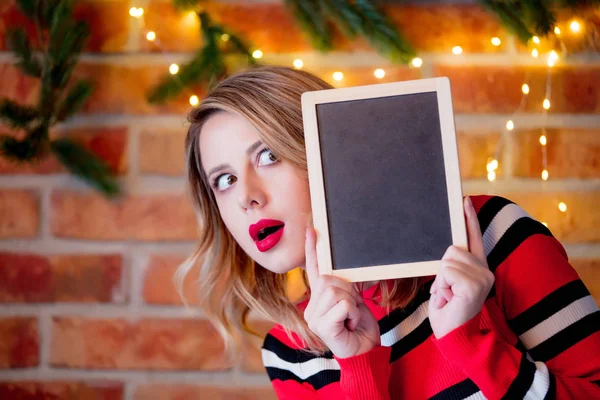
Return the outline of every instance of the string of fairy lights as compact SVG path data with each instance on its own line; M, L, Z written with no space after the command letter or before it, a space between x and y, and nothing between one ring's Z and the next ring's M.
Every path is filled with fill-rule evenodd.
M561 50L561 55L555 50L551 50L543 55L539 47L543 43L539 37L533 36L529 42L531 58L538 59L544 57L547 67L545 93L541 106L542 118L542 126L539 141L542 157L542 170L540 176L543 181L547 181L550 176L547 153L548 140L545 126L548 111L551 107L551 70L567 53L565 44L562 38L563 32L558 24L553 30L555 42L559 43ZM144 9L140 7L132 7L129 11L130 16L139 20L142 31L148 41L160 45L156 32L147 28L144 19ZM495 154L488 158L486 168L488 181L492 182L496 181L496 172L499 166L500 150L504 144L501 138ZM563 29L571 35L581 35L585 29L583 20L573 19L564 24ZM530 94L529 72L527 73L524 82L521 87L522 96L520 104L513 114L519 113L525 105ZM386 75L386 71L382 68L377 68L372 72L376 79L383 79ZM344 72L336 71L332 73L332 80L339 82L344 81ZM410 61L410 67L419 68L423 65L423 59L416 57ZM194 106L198 105L200 100L198 96L188 92L190 105ZM176 76L179 71L179 65L171 62L168 69L170 74ZM293 68L301 69L305 66L303 60L298 58L292 61ZM505 128L509 132L514 131L516 127L512 118L506 121ZM457 45L451 48L452 55L459 56L463 54L463 48ZM502 45L502 40L498 37L493 37L489 40L493 46L498 47ZM264 54L260 49L253 49L252 56L256 59L262 58ZM561 200L557 206L560 211L564 213L567 211L567 205ZM226 43L229 39L229 35L223 34L220 39ZM195 13L190 12L187 18L195 18ZM541 223L547 226L546 222Z

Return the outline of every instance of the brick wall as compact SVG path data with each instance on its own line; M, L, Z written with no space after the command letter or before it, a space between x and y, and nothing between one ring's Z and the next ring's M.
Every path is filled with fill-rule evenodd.
M191 91L165 106L148 105L145 94L173 62L183 62L199 44L194 19L174 12L168 0L83 0L76 12L88 20L94 33L76 75L96 80L97 90L83 112L57 133L75 136L103 158L121 178L128 194L114 202L107 201L68 175L53 158L34 166L16 167L0 159L0 398L171 399L260 399L272 397L257 351L248 346L240 365L227 365L218 335L198 311L184 309L170 281L175 268L194 247L195 219L184 194L183 159L184 116ZM302 58L306 68L340 87L381 82L372 75L375 68L385 68L387 81L449 75L452 84L465 193L495 193L510 197L547 225L565 245L574 265L598 301L600 297L600 99L600 56L586 51L580 39L563 36L571 55L552 69L552 106L545 117L542 111L547 68L543 59L533 59L525 47L517 44L491 17L472 2L428 2L424 5L387 6L388 13L417 48L424 63L421 68L393 66L372 52L362 40L352 43L337 38L339 52L327 55L315 54L278 1L235 1L209 3L212 15L244 34L265 53L265 62L290 65L295 58ZM0 2L0 94L31 102L36 96L36 83L20 75L12 66L3 35L8 25L24 23L11 0ZM547 127L549 181L539 179L542 162L538 138L542 126ZM156 32L159 41L148 43L140 22L127 14L131 6L145 7L145 27ZM485 165L501 146L496 182L487 182ZM527 80L532 92L522 105L521 85ZM346 75L341 83L334 82L331 73L340 70ZM458 44L465 52L457 57L450 52ZM516 123L513 132L504 128L508 118ZM489 43L494 35L503 41L498 48ZM195 286L189 281L186 289L193 300ZM561 200L569 207L565 214L556 207ZM267 323L256 323L260 331L269 328Z

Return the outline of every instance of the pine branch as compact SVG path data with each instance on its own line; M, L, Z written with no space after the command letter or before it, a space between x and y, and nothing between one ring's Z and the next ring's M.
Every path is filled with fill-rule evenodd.
M344 33L348 38L354 38L361 30L362 18L355 8L346 1L348 0L320 0L323 9L327 14L335 23L338 29Z
M119 186L115 178L111 176L110 169L105 162L83 146L69 139L64 138L51 141L51 149L56 156L71 172L110 197L117 195L120 191Z
M532 27L532 29L538 36L545 36L550 33L554 26L556 21L556 17L552 11L545 6L545 1L539 0L529 0L523 2L523 10L524 18L527 24Z
M27 129L31 123L35 121L38 116L38 110L32 107L21 105L14 101L9 99L3 99L0 103L0 119L10 127L16 129Z
M8 47L15 53L17 60L16 66L27 75L40 78L42 74L42 68L41 61L32 49L26 31L22 28L13 28L8 31Z
M0 100L0 118L13 128L22 130L24 134L22 140L12 136L0 136L0 155L16 162L33 162L41 159L53 151L57 157L69 170L106 194L111 196L119 192L119 188L108 167L92 153L77 143L64 139L50 142L49 131L54 124L65 120L79 110L94 90L88 81L78 81L67 91L67 87L89 34L89 30L86 22L74 20L73 7L75 0L17 0L21 10L35 24L39 49L33 49L25 31L20 27L9 32L9 45L14 52L17 60L16 65L25 73L41 79L37 107L23 106L12 100L4 99Z
M389 20L372 4L370 0L355 0L353 4L362 17L363 21L363 25L360 33L364 35L369 42L382 54L394 62L408 63L417 55L412 47Z
M320 51L325 52L332 49L332 35L331 28L320 5L318 0L284 0L285 4L295 17L298 22L308 36L308 38L314 48Z
M522 17L514 13L510 5L493 0L479 0L480 4L495 14L500 20L502 24L524 44L526 44L533 35L522 19Z

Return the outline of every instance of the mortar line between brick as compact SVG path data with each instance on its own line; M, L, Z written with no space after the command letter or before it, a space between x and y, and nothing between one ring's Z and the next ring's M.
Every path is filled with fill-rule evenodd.
M32 380L41 381L74 380L88 381L95 380L102 380L132 383L136 385L147 384L169 384L178 383L196 385L207 385L226 388L232 387L232 383L239 387L243 386L251 388L270 387L270 383L266 374L243 374L238 381L232 381L231 370L221 371L192 371L154 370L148 371L126 370L99 370L50 368L43 376L35 369L5 370L0 371L0 381L19 381Z
M62 317L79 317L95 319L123 319L132 322L145 318L149 319L158 318L167 320L184 319L200 319L205 320L204 315L198 308L188 308L181 306L147 305L140 307L133 311L125 305L89 303L77 303L69 304L65 303L23 304L8 304L4 303L0 309L0 317L17 317L27 315L38 316L39 319L40 329L51 329L51 320L53 316ZM44 340L49 339L49 330L42 333L47 334ZM44 360L48 362L49 358L46 356Z
M52 187L43 187L40 191L40 223L39 227L40 231L40 237L43 239L51 237L51 198Z
M51 338L52 336L51 315L43 308L39 310L38 322L39 336L40 365L39 372L42 375L47 373L50 369L51 357Z

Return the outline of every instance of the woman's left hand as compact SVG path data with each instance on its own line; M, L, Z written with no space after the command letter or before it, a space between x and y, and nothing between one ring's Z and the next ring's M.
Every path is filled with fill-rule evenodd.
M455 246L450 246L442 258L440 270L431 288L431 295L428 308L430 322L434 335L438 339L472 319L479 313L494 283L494 274L490 271L486 260L480 228L476 213L468 195L464 201L468 239L470 252Z

